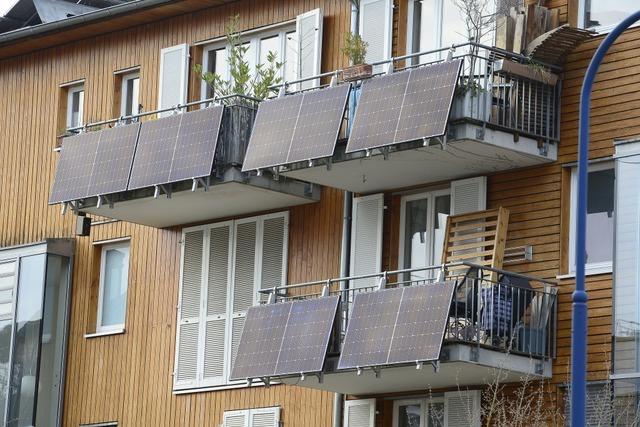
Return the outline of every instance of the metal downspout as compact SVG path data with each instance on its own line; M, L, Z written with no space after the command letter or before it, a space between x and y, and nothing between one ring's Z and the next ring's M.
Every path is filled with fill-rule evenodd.
M350 267L349 263L350 259L351 231L352 193L345 190L343 197L342 239L341 240L340 271L341 277L346 277L349 275ZM333 427L342 427L343 411L344 394L335 392L333 406ZM351 7L351 23L350 28L351 32L355 34L359 33L359 7L358 0L349 0ZM353 113L352 102L349 102L349 118ZM340 290L345 290L345 282L340 282Z

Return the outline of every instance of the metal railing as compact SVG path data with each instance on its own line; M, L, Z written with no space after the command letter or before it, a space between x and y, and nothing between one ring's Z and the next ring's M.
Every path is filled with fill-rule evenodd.
M543 359L555 357L556 324L557 320L556 307L557 291L555 282L465 262L450 264L330 279L276 287L259 290L261 303L273 303L335 295L339 295L341 300L338 317L334 330L330 353L339 354L349 320L354 299L357 294L391 288L435 283L443 280L452 280L456 282L455 292L449 312L444 343L466 343L499 351Z

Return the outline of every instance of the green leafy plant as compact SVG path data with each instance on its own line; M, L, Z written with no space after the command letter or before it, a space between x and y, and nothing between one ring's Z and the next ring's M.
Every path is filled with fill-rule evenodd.
M353 65L363 64L365 60L368 44L360 35L350 32L345 35L344 45L341 49L341 52L347 56Z
M265 63L256 65L254 74L252 75L251 68L246 58L249 50L249 43L242 44L242 33L238 30L239 16L237 15L230 19L226 27L227 57L229 69L229 80L225 79L221 75L203 70L202 64L195 64L193 70L212 90L216 97L223 97L233 95L246 95L262 100L276 93L271 87L282 82L281 71L285 62L278 62L276 52L269 51Z

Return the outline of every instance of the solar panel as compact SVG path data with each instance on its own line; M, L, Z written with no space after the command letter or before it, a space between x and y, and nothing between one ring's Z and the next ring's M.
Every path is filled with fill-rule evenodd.
M264 101L259 105L244 161L242 171L271 167L286 163L289 150L303 99L304 94L297 94Z
M275 370L287 321L291 307L291 303L281 303L277 304L266 304L250 307L247 312L236 356L233 365L230 378L235 379L260 378L272 375Z
M405 71L373 78L363 84L362 89L346 151L347 153L442 135L444 134L462 61L456 60L415 68Z
M321 372L335 318L339 300L338 295L309 300L304 300L274 304L265 304L252 307L248 310L230 378L236 379L259 378L315 372Z
M140 124L136 123L102 130L94 163L90 183L87 193L87 197L118 192L126 190L131 170Z
M243 166L243 171L272 167L294 162L315 159L332 155L337 140L350 90L350 84L346 84L273 99L262 102L259 106Z
M428 361L437 360L439 356L455 286L454 281L405 288L396 323L387 363L412 363L418 361Z
M350 90L350 85L341 85L320 90L305 93L289 151L286 163L316 159L333 155Z
M399 288L372 292L356 293L339 361L338 369L344 369L382 365L386 364L390 345L392 340L394 327L401 301L404 288Z
M181 116L177 114L150 121L143 122L140 129L137 147L128 188L133 189L168 183L177 136L179 131Z
M356 294L338 366L339 369L346 369L423 361L438 360L454 289L455 282L445 282L425 285L391 289L374 292Z
M169 178L170 183L192 178L208 176L211 174L224 107L220 105L183 114L178 135Z
M339 296L297 301L293 303L285 331L280 353L274 375L284 375L322 371L324 361L328 346L331 333L335 318L338 305Z
M84 133L74 136L64 138L62 144L56 170L54 181L49 200L50 204L75 200L86 197L89 186L95 158L100 138L101 131Z

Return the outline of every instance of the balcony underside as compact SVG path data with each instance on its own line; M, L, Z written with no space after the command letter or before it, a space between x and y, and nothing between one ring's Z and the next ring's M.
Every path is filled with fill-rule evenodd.
M229 168L222 179L217 179L206 192L201 185L196 191L192 191L192 181L173 184L170 199L164 193L155 199L153 187L109 196L113 202L112 208L105 201L99 209L97 205L97 198L88 199L79 210L83 212L159 228L195 223L223 218L240 216L262 211L275 210L303 204L317 202L320 198L320 189L316 186L283 177L277 180L264 176L245 177L238 169Z
M552 162L557 159L557 148L555 144L549 144L546 154L542 153L537 140L522 136L516 142L513 134L505 131L488 128L483 130L482 126L469 123L451 125L450 138L444 145L433 141L425 148L421 142L402 144L390 148L387 158L378 150L373 150L368 158L363 153L345 154L345 146L338 146L329 166L325 160L319 161L311 168L306 164L294 164L283 175L309 182L360 193L367 193L413 186L420 184L444 181L537 165ZM484 137L479 139L483 131Z
M280 379L284 383L322 390L355 395L363 395L436 389L489 384L499 376L501 383L519 382L526 376L530 378L551 378L551 362L543 360L515 354L508 354L472 345L454 343L444 345L437 373L432 365L424 364L420 370L416 369L416 365L391 367L381 370L378 378L371 369L365 369L359 376L355 370L332 372L325 372L321 384L316 376L306 376L303 382L300 377ZM327 365L337 364L337 361L328 360Z

